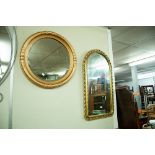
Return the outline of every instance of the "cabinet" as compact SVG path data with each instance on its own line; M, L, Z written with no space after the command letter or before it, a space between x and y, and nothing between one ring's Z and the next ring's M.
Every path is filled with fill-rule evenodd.
M140 90L141 97L142 107L145 109L147 105L147 103L148 105L150 100L152 104L153 104L155 100L154 87L153 85L144 85L146 86L142 86L141 85Z
M120 129L134 129L139 128L139 122L138 124L139 118L138 109L137 104L134 99L134 97L132 93L133 92L131 92L125 88L121 87L123 88L117 88L116 90L117 106L117 111L118 125Z
M89 112L90 116L92 114L94 115L103 113L107 112L107 106L106 108L107 102L107 94L106 87L105 78L98 78L97 80L93 80L90 82L89 93Z
M154 89L153 85L147 85L145 86L141 86L140 90L141 94L145 94L150 95L154 94Z
M101 93L103 94L98 94L90 95L90 113L95 114L100 112L104 113L102 112L106 112L106 93Z

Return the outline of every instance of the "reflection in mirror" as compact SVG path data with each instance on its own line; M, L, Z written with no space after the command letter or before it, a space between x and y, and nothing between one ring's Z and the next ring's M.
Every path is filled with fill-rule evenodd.
M43 38L45 39L41 39L35 42L30 49L30 51L28 54L28 63L31 70L35 75L44 80L51 81L59 79L63 76L65 75L69 68L70 64L69 55L65 46L58 41L54 39Z
M86 56L84 62L84 72L85 84L84 88L86 92L85 93L85 118L88 120L95 119L103 117L106 117L112 114L113 113L112 88L111 66L110 61L106 55L102 52L98 50L91 50Z
M0 102L4 101L3 100L3 95L4 94L0 93Z
M89 115L95 115L109 112L110 109L109 108L107 103L108 103L110 98L109 97L110 86L109 83L109 66L105 58L101 55L97 53L93 53L88 59L88 80L89 102Z
M76 64L76 57L73 49L69 42L63 37L60 35L54 32L46 31L41 31L43 32L38 32L32 35L27 39L23 45L20 56L21 66L27 78L37 85L44 88L53 88L58 87L64 84L69 81L69 80L72 76L75 70Z
M0 82L6 73L9 67L11 59L11 40L8 32L6 28L7 27L1 26L0 27Z

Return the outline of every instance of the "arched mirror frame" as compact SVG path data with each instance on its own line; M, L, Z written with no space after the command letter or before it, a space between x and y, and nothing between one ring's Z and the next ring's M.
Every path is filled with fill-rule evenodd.
M6 26L6 29L9 35L11 43L11 55L10 62L8 66L7 70L4 75L0 81L0 85L4 82L10 73L11 70L15 61L17 53L17 43L16 32L15 27L11 26Z
M41 31L43 32L38 32L32 35L27 39L23 45L20 56L21 67L24 72L26 76L30 81L36 85L41 86L39 87L50 89L48 88L53 88L58 87L64 84L69 81L73 74L75 70L76 66L76 56L74 52L73 48L71 45L65 38L58 34L54 32L48 31ZM70 61L70 65L68 70L66 74L64 76L57 80L53 81L46 81L41 79L34 74L30 68L28 62L28 57L29 51L32 45L37 41L41 39L46 39L44 38L53 39L54 39L64 45L68 52L69 57Z
M90 121L91 120L99 119L109 117L113 115L114 111L114 107L113 92L113 88L112 71L112 66L110 60L106 54L100 50L98 49L92 49L94 50L90 50L85 56L83 62L83 71L84 87L84 115L85 119ZM95 53L97 53L103 56L106 60L109 66L110 80L110 104L109 102L110 106L110 111L109 113L94 115L89 115L89 107L88 103L89 105L88 96L89 95L88 88L88 77L87 73L88 65L88 60L89 56L90 56Z

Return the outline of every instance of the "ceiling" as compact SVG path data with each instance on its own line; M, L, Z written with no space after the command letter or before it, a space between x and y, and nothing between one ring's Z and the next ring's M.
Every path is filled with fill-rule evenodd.
M155 27L149 26L140 26L142 27L136 26L113 26L109 28L111 28L112 40L112 45L114 60L115 72L116 82L124 82L131 81L131 70L129 64L130 63L134 61L139 60L146 57L147 56L155 55ZM141 65L138 66L138 73L150 72L155 71L155 61L153 62Z
M0 26L0 31L1 35L2 33L7 34L6 27L4 26Z

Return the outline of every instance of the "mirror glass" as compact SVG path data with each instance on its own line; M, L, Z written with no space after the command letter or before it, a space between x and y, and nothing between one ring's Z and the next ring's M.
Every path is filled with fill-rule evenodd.
M6 73L9 68L11 59L11 40L8 32L6 28L7 27L1 26L0 27L0 80L1 82L4 77Z
M46 38L44 38L37 41L32 45L28 54L28 63L31 70L37 77L43 80L50 81L58 80L59 79L63 77L61 76L64 76L68 70L70 65L69 55L66 48L63 44L58 41L54 39Z
M86 57L85 68L85 76L86 82L85 80L86 86L85 85L86 94L85 98L86 100L85 102L86 106L86 119L95 119L100 117L104 117L112 114L113 110L112 105L112 85L111 66L110 61L106 55L100 51L96 51L96 50L88 53Z
M22 47L20 55L21 68L22 68L27 78L34 84L43 88L53 88L58 87L68 82L72 76L75 70L76 66L76 56L73 48L69 42L62 36L54 32L48 31L42 31L31 35L25 42Z

